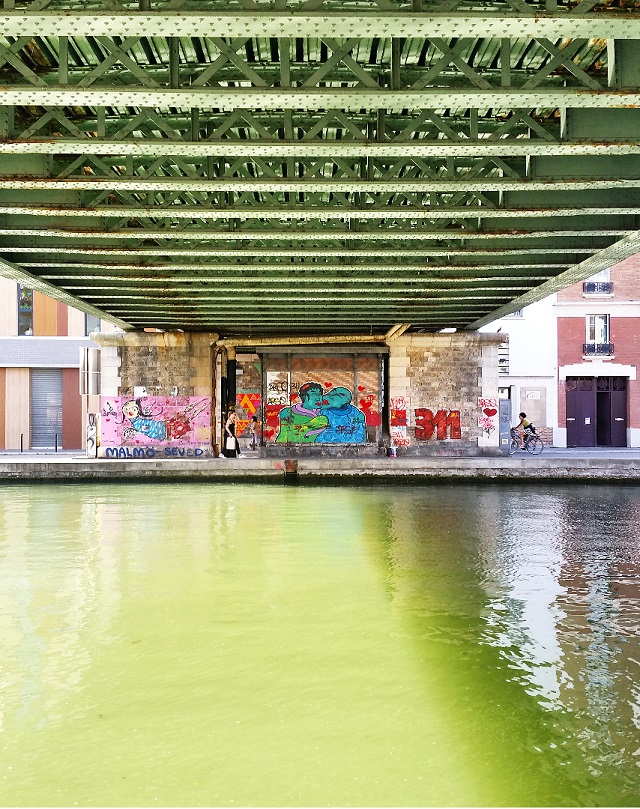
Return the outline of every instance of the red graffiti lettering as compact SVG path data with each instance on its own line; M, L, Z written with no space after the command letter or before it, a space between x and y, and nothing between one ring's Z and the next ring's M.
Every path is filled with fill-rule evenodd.
M434 415L432 411L426 408L417 408L415 411L415 418L416 424L415 435L416 439L427 440L432 438L435 432L438 440L446 440L448 431L451 439L461 439L460 415L460 411L450 411L448 414L445 410L440 410Z
M279 415L280 411L284 408L284 405L265 405L265 421L267 426L275 428L279 427L280 423Z
M406 410L402 409L392 409L390 415L390 426L407 426L407 417Z

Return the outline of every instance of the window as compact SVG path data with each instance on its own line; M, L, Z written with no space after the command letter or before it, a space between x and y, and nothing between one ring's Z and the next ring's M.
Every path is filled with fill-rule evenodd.
M509 342L503 342L498 347L498 371L499 375L509 375Z
M101 319L93 314L85 313L85 336L89 336L93 332L100 332Z
M610 268L607 268L595 274L583 282L583 294L607 295L611 294L613 290L613 285L610 280Z
M33 290L18 284L18 335L33 335Z
M592 344L604 344L609 342L609 314L599 314L597 315L586 315L586 342Z
M610 326L608 314L586 315L586 342L583 347L583 355L588 356L609 356L613 355L613 345L610 341Z

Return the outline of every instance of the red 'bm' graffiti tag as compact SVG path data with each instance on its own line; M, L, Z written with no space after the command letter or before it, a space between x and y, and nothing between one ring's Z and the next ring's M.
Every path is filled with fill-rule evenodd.
M416 424L415 435L416 439L428 440L433 437L435 431L438 440L445 440L449 429L450 439L461 439L460 415L460 411L450 411L448 414L445 410L440 410L434 415L431 410L424 408L417 408L415 411L415 418Z

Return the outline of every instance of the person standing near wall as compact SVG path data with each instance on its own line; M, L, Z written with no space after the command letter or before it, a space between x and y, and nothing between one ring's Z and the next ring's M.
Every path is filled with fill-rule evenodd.
M258 420L257 416L253 416L251 421L248 426L249 440L249 448L252 450L257 450L259 443L259 427Z
M229 458L240 458L244 457L238 450L238 446L236 434L236 425L238 417L235 411L231 411L225 424L224 433L224 448L222 457Z

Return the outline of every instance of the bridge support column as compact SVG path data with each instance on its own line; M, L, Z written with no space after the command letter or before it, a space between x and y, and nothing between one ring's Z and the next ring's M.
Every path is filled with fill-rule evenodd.
M128 435L118 437L121 452L130 440L135 449L147 452L145 457L175 455L188 456L189 451L210 452L212 441L212 404L215 400L213 362L217 333L154 332L92 333L92 338L101 347L101 404L104 420L109 419L111 436L113 424L120 424ZM125 413L127 402L136 413L132 418ZM209 414L205 423L203 414Z

